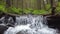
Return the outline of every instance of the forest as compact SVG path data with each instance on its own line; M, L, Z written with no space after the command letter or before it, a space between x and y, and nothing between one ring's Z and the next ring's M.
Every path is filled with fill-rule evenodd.
M60 0L0 0L0 34L60 34Z
M26 14L41 15L42 14L43 15L48 14L52 14L59 15L60 11L60 0L0 0L0 14L4 13L15 14L19 15Z

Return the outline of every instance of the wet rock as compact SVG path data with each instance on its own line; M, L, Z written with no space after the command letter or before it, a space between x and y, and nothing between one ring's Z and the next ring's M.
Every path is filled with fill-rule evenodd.
M60 16L50 16L48 17L47 18L47 22L49 27L53 28L57 29L56 28L60 30Z
M15 25L15 20L16 20L15 16L8 15L4 15L3 13L3 17L2 15L0 19L0 24L8 24L9 26ZM13 25L11 25L11 24L12 24Z
M15 33L18 34L24 34L24 33L20 31L21 32Z
M7 15L5 17L5 22L8 23L8 19L11 17L15 23L16 17L15 16Z
M4 34L4 32L9 28L6 26L0 25L0 34Z
M6 20L10 18L8 17L12 17L15 23L16 19L16 16L7 14L6 13L2 13L1 15L0 13L0 18L5 17L5 21L7 24L8 21Z

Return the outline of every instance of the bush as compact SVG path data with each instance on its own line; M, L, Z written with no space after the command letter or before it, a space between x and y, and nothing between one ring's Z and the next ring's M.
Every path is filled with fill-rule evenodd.
M32 14L33 10L34 9L25 9L22 11L26 14Z
M0 5L0 13L7 12L5 13L17 14L22 14L22 12L26 14L35 14L33 15L42 14L47 14L48 12L48 11L41 9L43 10L35 10L28 8L30 9L24 9L22 10L21 8L17 8L13 7L5 8L5 6L4 5Z
M50 9L51 8L50 4L46 4L46 10Z
M9 7L11 8L8 8L7 12L9 13L18 14L22 14L22 9L13 7Z
M13 7L6 8L4 5L0 5L0 15L2 13L6 13L17 14L22 14L22 9Z
M36 15L37 14L47 14L47 11L43 10L34 10L32 13Z
M39 10L35 10L31 13L33 14L37 15L35 14L40 14L40 11Z
M56 14L60 14L60 7L57 7L56 10Z
M58 2L58 7L60 7L60 2Z
M1 14L7 11L6 10L6 9L4 5L0 5L0 14Z
M60 2L58 2L58 6L56 8L56 14L60 14Z
M6 8L5 5L0 5L0 13L7 12L5 13L17 14L22 14L22 12L26 14L32 14L36 15L41 14L45 14L50 13L50 12L43 9L39 10L35 10L28 8L29 9L24 9L13 7ZM47 7L47 9L51 7L50 6L50 5L45 5L48 6L49 6L49 7ZM56 9L59 10L60 10L60 9Z

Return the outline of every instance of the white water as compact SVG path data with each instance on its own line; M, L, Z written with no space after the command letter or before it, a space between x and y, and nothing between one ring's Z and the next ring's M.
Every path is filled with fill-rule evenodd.
M48 28L48 26L44 24L43 23L43 16L19 16L21 17L16 17L16 22L17 22L15 27L9 27L7 31L6 30L4 34L57 34L56 30L54 29Z

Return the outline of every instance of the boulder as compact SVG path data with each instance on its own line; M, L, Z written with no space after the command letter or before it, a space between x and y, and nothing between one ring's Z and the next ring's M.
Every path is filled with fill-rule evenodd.
M47 25L52 28L55 28L56 30L56 28L60 30L60 16L48 16L50 17L46 17L48 25L47 23Z
M9 28L6 26L0 25L0 34L4 34L4 32Z

